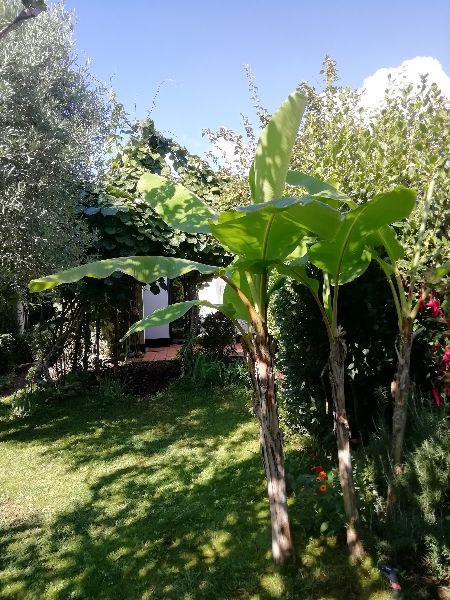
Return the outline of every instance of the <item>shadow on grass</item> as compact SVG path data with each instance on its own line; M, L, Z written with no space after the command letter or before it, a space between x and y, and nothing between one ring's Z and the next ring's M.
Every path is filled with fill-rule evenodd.
M257 431L239 390L203 391L178 385L148 402L129 401L108 406L59 406L47 408L26 419L1 424L0 440L18 444L39 443L50 464L55 456L65 456L68 470L92 463L100 465L89 487L90 498L47 520L40 516L28 521L12 519L0 534L0 598L105 599L203 600L210 599L282 599L366 600L387 597L376 593L382 586L361 570L348 565L346 549L337 545L334 539L305 540L296 535L296 563L279 571L271 563L269 516L262 468L257 450ZM293 505L294 520L301 520L301 507Z

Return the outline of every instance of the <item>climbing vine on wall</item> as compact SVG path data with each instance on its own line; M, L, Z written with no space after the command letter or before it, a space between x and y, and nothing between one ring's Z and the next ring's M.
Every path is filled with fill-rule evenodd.
M137 183L141 175L147 171L159 174L177 181L188 187L212 206L216 205L221 194L223 183L207 163L198 157L190 155L187 150L173 140L158 133L150 118L134 123L126 132L128 139L117 144L109 166L109 170L101 185L94 189L84 198L79 210L83 213L97 232L96 252L105 258L139 255L177 256L210 264L222 264L227 260L223 249L206 234L190 234L174 230L165 224L162 220L137 192Z

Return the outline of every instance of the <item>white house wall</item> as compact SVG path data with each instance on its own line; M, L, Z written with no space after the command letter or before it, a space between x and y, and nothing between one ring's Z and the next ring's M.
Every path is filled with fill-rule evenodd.
M209 282L201 289L199 291L198 295L200 300L205 300L215 304L222 304L225 285L225 283L222 279L218 278ZM202 306L200 309L200 315L204 316L210 313L215 312L212 308Z
M157 309L166 307L169 302L169 298L168 291L160 289L160 293L156 295L151 292L149 286L143 287L143 317L150 315ZM214 304L221 304L223 300L225 282L220 279L213 279L204 286L199 292L199 299L208 301ZM166 340L170 339L170 333L169 324L167 324L145 330L145 340ZM203 317L215 310L207 307L200 307L200 313Z
M161 289L160 290L159 294L154 294L150 291L149 286L145 286L143 292L143 316L147 316L154 312L156 309L166 307L168 304L168 291ZM145 340L169 339L170 335L169 324L149 328L145 330Z

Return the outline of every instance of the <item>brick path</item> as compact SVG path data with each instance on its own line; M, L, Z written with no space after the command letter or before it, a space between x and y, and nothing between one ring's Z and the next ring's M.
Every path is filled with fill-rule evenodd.
M164 347L150 348L146 348L144 356L140 359L133 359L131 360L145 361L143 362L159 361L172 360L176 358L176 355L179 349L182 347L181 344L174 344ZM237 356L243 356L242 346L239 343L235 345L235 351Z

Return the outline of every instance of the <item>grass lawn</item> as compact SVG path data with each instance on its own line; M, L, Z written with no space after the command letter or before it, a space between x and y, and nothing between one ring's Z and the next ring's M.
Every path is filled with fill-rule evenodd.
M349 566L346 549L332 537L305 539L301 532L301 507L291 500L296 548L296 563L280 571L273 566L270 556L270 529L263 471L258 451L257 423L250 413L248 393L237 387L203 391L185 383L177 383L150 399L127 398L104 390L101 394L86 390L82 395L38 406L31 416L11 419L5 400L0 425L0 598L17 599L167 600L260 599L382 600L390 598L385 585L370 564L358 568Z

